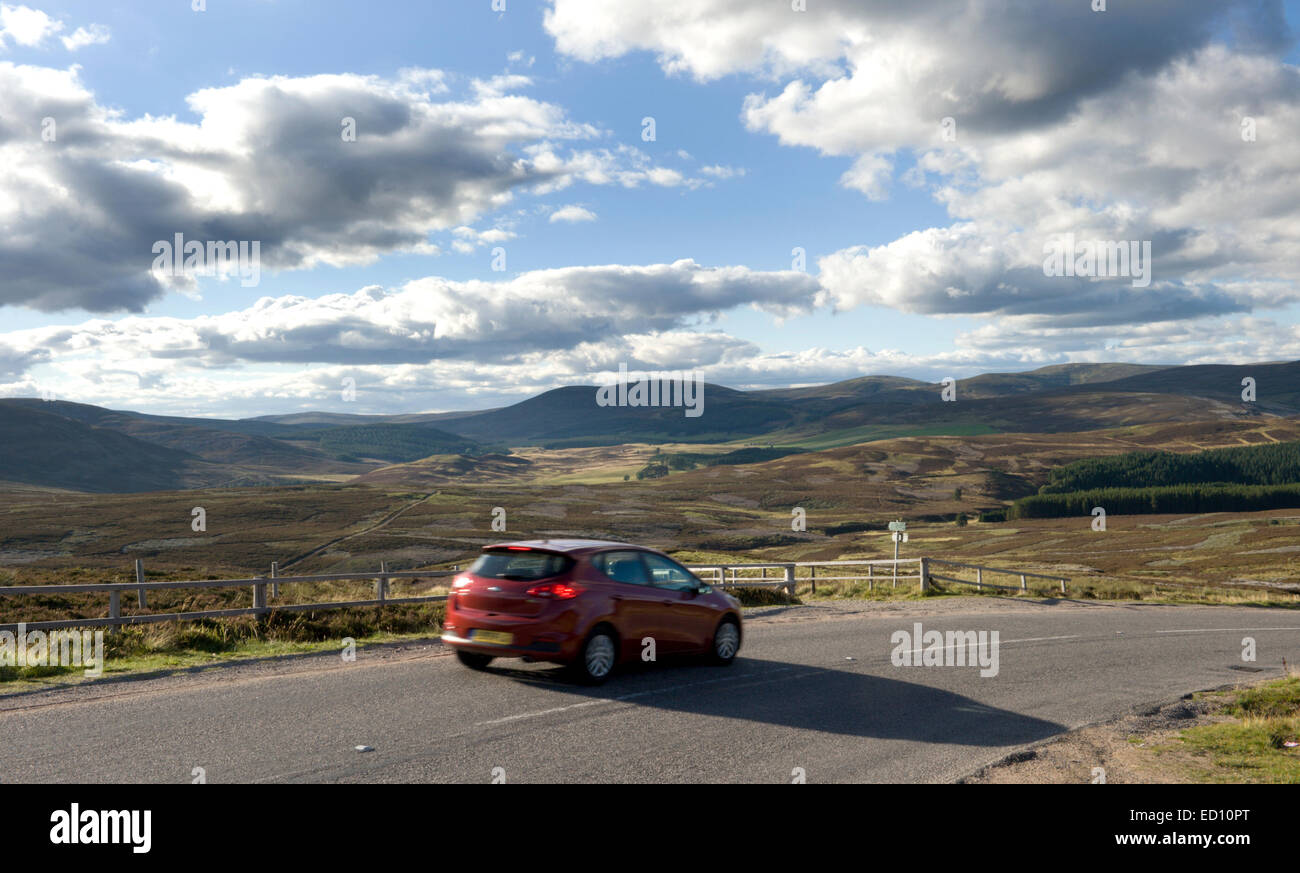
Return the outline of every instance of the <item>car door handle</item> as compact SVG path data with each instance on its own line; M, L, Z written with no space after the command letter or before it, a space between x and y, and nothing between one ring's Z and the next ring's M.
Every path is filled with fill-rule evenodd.
M667 605L673 605L674 601L670 599L663 599L661 602Z
M624 596L619 594L611 595L611 599L616 601L620 601L624 600Z

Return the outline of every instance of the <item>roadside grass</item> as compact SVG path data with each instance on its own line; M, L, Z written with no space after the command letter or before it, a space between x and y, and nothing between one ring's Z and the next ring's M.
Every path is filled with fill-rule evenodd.
M225 665L244 661L342 650L342 640L309 642L246 640L215 653L201 648L178 647L154 650L125 656L107 656L102 676L88 676L82 667L0 667L0 695L42 688L75 685L107 678L122 678L133 675L157 675ZM358 650L370 645L428 638L430 633L397 634L378 633L355 639Z
M1186 777L1197 782L1220 783L1275 783L1300 784L1300 745L1286 745L1300 742L1300 675L1291 675L1256 687L1226 692L1207 692L1196 696L1220 703L1219 713L1232 720L1187 728L1175 740L1152 747L1155 755L1169 758Z
M935 587L924 593L920 592L918 583L914 580L901 580L895 588L890 576L877 576L873 582L818 582L815 594L810 581L801 579L796 586L796 595L807 600L849 600L908 601L940 597L955 593Z
M1044 598L1148 603L1155 605L1221 605L1300 609L1300 594L1283 591L1215 586L1175 585L1168 583L1150 583L1131 580L1070 581L1063 596L1057 587L1042 584L1041 580L1036 584L1031 582L1027 591L992 588L986 584L982 591L973 584L931 583L938 593L951 595Z
M34 665L0 665L0 694L56 685L72 685L105 677L176 671L254 659L341 650L345 639L353 638L358 648L378 644L435 637L440 633L445 610L442 603L386 606L377 614L374 608L355 608L306 613L273 613L267 616L129 626L105 635L103 677L88 676L83 667Z
M740 587L726 590L728 593L737 598L743 607L756 607L778 605L799 605L803 602L799 597L790 595L781 590L768 588L749 588Z
M1076 589L1067 588L1068 595L1081 599L1138 601L1159 604L1255 606L1300 609L1300 594L1287 591L1223 586L1202 586L1155 581L1147 582L1136 580L1108 580L1095 582L1086 582Z

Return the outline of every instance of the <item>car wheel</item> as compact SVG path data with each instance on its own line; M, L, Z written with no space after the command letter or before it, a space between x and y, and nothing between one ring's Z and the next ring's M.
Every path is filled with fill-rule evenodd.
M715 631L711 652L711 662L720 665L728 665L732 663L740 647L740 634L739 627L733 619L727 618L720 623Z
M494 659L493 656L471 652L463 650L457 650L456 655L459 661L464 665L472 669L479 670L485 669Z
M578 680L585 684L596 685L603 683L613 671L617 661L617 642L611 629L605 625L594 630L587 638L579 654L579 659L570 667Z

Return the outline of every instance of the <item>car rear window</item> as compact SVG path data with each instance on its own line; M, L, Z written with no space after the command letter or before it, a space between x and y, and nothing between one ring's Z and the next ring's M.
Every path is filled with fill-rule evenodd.
M561 574L573 566L574 562L567 556L538 551L523 551L502 549L482 553L470 567L468 572L481 577L518 581L540 580Z

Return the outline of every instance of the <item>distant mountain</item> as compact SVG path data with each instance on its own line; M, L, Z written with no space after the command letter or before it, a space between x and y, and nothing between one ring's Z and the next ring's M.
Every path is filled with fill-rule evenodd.
M393 420L394 416L320 412L314 411L301 413L262 416L248 420L267 424L294 427L317 428L324 426L348 426L383 423Z
M596 386L571 386L554 389L509 406L490 410L381 416L312 412L238 420L158 416L72 403L19 398L0 399L0 437L6 438L0 481L97 491L197 487L216 483L273 484L310 478L388 480L379 468L392 464L425 465L407 472L434 483L468 472L504 478L525 466L509 459L507 446L580 447L642 442L722 442L742 439L777 445L845 445L879 437L882 430L898 433L1062 432L1169 422L1225 421L1264 415L1300 415L1300 361L1243 365L1152 366L1125 364L1066 364L1020 373L989 373L956 382L956 402L944 402L940 384L892 376L867 376L819 386L743 391L709 383L703 390L703 416L691 417L682 406L640 407L596 405ZM1254 379L1255 402L1243 402L1243 379Z
M1076 385L1093 385L1166 369L1159 366L1114 363L1053 365L1018 373L989 373L956 381L959 395L968 398L984 398L1059 389ZM824 385L785 389L770 389L752 392L756 395L799 402L819 400L834 401L893 402L919 401L918 395L926 395L926 401L939 391L939 384L901 377L883 376L867 376Z
M6 404L0 414L0 481L82 491L117 492L172 490L217 484L224 478L220 470L185 452L146 442L106 428L95 427L80 421L16 404Z
M1158 366L1116 363L1112 364L1072 364L1054 365L1020 373L997 373L985 374L958 381L957 386L962 395L974 398L983 398L1063 389L1076 386L1090 386L1094 388L1104 382L1108 390L1121 380L1131 377L1152 374L1169 368Z
M260 420L230 420L158 416L110 410L84 404L23 398L0 399L0 418L7 407L24 408L83 423L99 429L114 431L155 445L175 449L197 459L231 467L230 478L239 478L250 471L293 476L358 475L380 463L396 463L447 452L481 453L488 450L477 441L424 423L393 423L390 416L366 416L364 423L351 422L348 426L312 427L305 422L290 424Z
M1272 385L1300 369L1300 363L1231 368L1162 367L1124 364L1074 364L1050 366L1025 373L985 374L956 382L956 402L943 402L940 384L889 376L868 376L820 386L742 391L706 384L702 417L684 418L681 408L597 407L594 386L558 388L502 409L466 415L443 425L476 439L492 437L512 444L556 447L613 444L622 442L719 441L750 437L774 441L872 425L950 428L959 433L977 425L1003 431L1045 432L1094 429L1118 424L1190 420L1253 414L1261 410L1241 404L1238 369L1253 370ZM1282 398L1265 411L1288 415L1300 411L1300 397ZM1162 402L1140 397L1156 384L1166 385ZM1192 398L1215 399L1210 406ZM1237 385L1235 402L1230 389Z
M857 400L885 400L902 398L908 392L932 391L934 387L932 383L903 377L881 376L865 376L822 385L793 388L755 390L750 393L756 397L794 402L823 401L839 402Z
M97 429L112 431L155 445L176 450L188 456L215 464L239 467L268 468L280 474L357 474L365 469L343 463L318 449L296 445L254 431L265 429L278 434L299 435L301 429L265 423L247 426L247 422L213 419L155 416L132 412L120 412L83 404L16 398L0 400L0 421L12 408L23 408L85 424ZM232 478L240 476L240 470L227 471Z
M424 423L369 423L357 425L334 427L294 434L294 442L309 441L331 456L343 460L373 459L396 463L412 461L438 454L478 455L490 450L472 438L442 430ZM503 445L498 450L508 451Z
M1251 406L1255 410L1283 415L1292 415L1300 411L1300 361L1239 365L1193 365L1165 368L1152 372L1125 377L1106 384L1105 390L1200 397L1232 404L1242 404L1243 380L1248 378L1254 381L1255 400Z
M368 424L387 423L404 424L408 423L421 424L444 422L477 414L495 411L495 407L483 410L455 411L436 413L408 413L391 415L318 412L309 412L262 416L244 421L292 427L331 426L351 426Z
M684 406L639 407L621 406L599 407L596 403L596 386L571 386L552 390L505 408L471 414L446 423L458 433L483 440L554 446L615 444L623 442L716 441L763 433L790 425L801 418L800 409L788 401L764 398L757 392L745 392L706 383L703 390L703 414L697 417L686 416Z
M257 419L224 419L197 417L163 416L129 411L113 410L91 405L64 401L47 401L37 398L0 398L0 404L24 406L51 413L92 425L104 424L106 418L119 416L162 424L171 424L202 427L207 429L275 437L291 434L295 431L295 427Z

